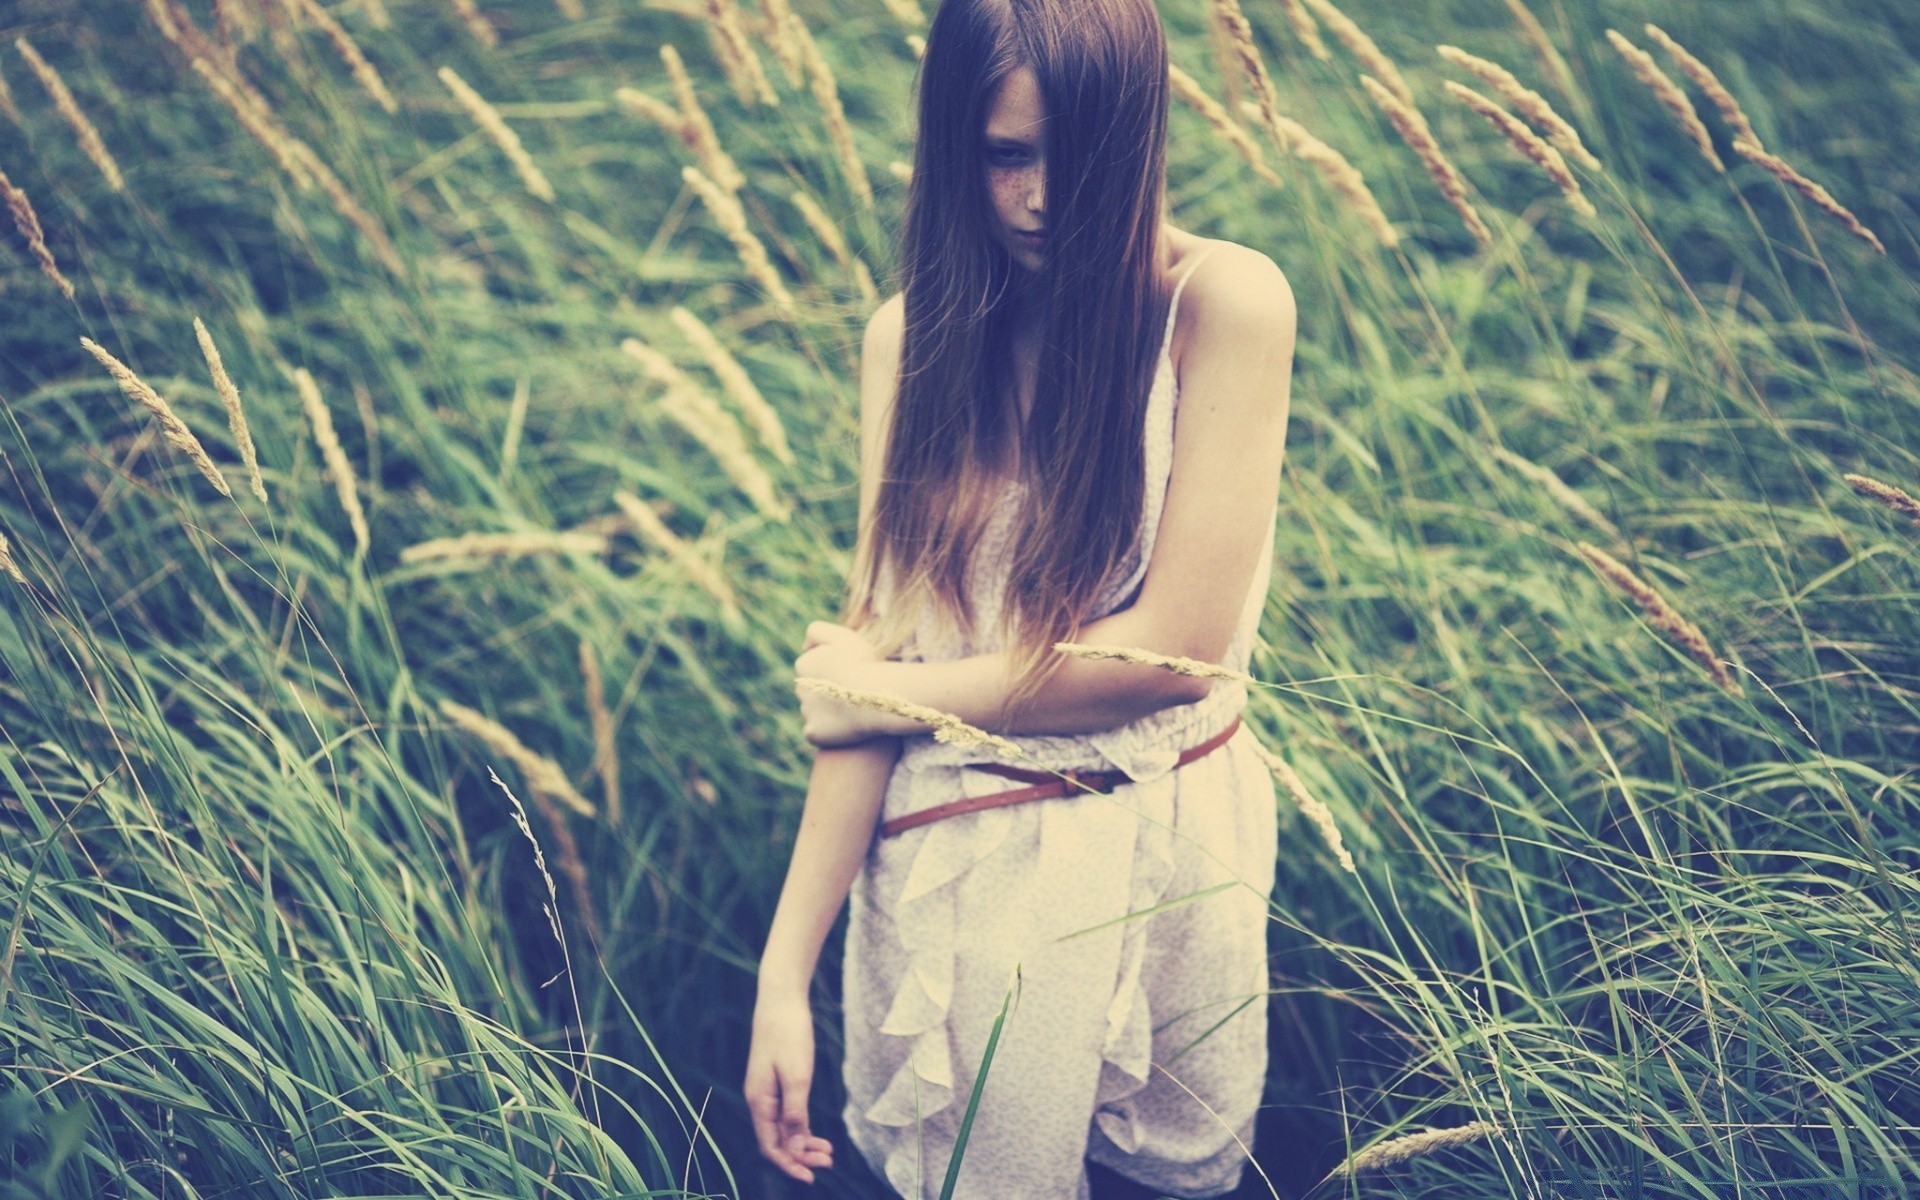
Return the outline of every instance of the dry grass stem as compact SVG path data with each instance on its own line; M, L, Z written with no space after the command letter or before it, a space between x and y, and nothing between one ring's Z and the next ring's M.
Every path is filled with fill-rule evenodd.
M147 410L159 423L167 441L183 452L223 496L231 496L231 490L223 475L210 458L198 439L172 409L168 402L116 358L90 339L82 336L79 342L113 377L124 394Z
M1565 96L1572 97L1574 93L1573 79L1564 59L1553 45L1544 27L1522 0L1506 0L1507 7L1520 28L1523 37L1540 63L1543 73L1551 77Z
M615 90L615 100L624 107L651 120L670 133L681 139L689 148L696 148L696 136L686 119L677 108L637 89L623 86Z
M1468 198L1465 180L1441 150L1421 116L1371 76L1362 74L1361 83L1432 176L1443 195L1478 242L1483 245L1492 245L1492 233L1479 216Z
M339 215L355 228L367 244L378 261L397 277L406 278L407 271L386 231L374 217L366 211L338 177L305 142L296 139L289 144L302 165L318 183Z
M1782 159L1765 150L1755 142L1737 137L1732 145L1736 152L1760 165L1777 179L1798 191L1817 206L1842 222L1849 232L1867 243L1883 256L1888 252L1880 238L1860 221L1855 214L1841 204L1822 186L1808 178Z
M1253 39L1250 26L1237 0L1212 0L1214 13L1225 32L1242 76L1251 86L1262 123L1277 148L1283 153L1290 150L1285 134L1278 122L1278 103L1276 91Z
M1648 22L1643 27L1648 37L1663 48L1679 67L1714 104L1738 137L1743 137L1757 145L1762 144L1744 109L1711 69L1658 26Z
M1139 648L1069 642L1056 642L1052 648L1061 653L1090 660L1114 661L1153 666L1185 676L1233 681L1253 686L1259 682L1249 674L1219 665L1187 657L1165 655Z
M471 35L483 45L489 48L497 48L500 41L498 32L489 19L480 11L475 0L450 0L452 6Z
M1500 1127L1490 1122L1477 1121L1461 1127L1431 1131L1399 1137L1371 1147L1353 1156L1335 1170L1334 1175L1355 1175L1395 1165L1421 1156L1455 1147L1501 1133Z
M299 0L301 10L321 28L355 79L366 92L388 113L397 113L399 106L379 73L357 43L346 30L317 0Z
M315 381L308 370L302 366L289 372L314 431L316 440L342 508L347 514L359 553L365 553L370 545L369 527L357 493L353 471L338 437L328 409Z
M659 55L667 69L682 117L692 135L692 145L701 166L709 177L729 194L736 192L746 184L745 177L721 145L716 131L699 100L691 79L676 48L670 44L661 45Z
M124 191L125 185L121 172L93 124L81 110L60 74L38 52L24 36L15 37L15 46L40 81L59 113L72 129L84 154L100 171L115 192Z
M596 814L596 808L573 787L566 773L553 760L530 749L513 732L477 711L442 697L438 705L440 713L458 728L472 736L519 768L536 797L556 800L578 815L590 818Z
M763 8L768 28L767 37L790 84L797 87L803 80L804 56L794 29L796 19L789 0L763 0Z
M1284 186L1283 180L1265 161L1258 142L1234 121L1223 105L1209 96L1194 78L1176 66L1169 66L1169 78L1172 94L1200 114L1208 123L1243 159L1255 173L1277 187Z
M1285 760L1256 739L1253 743L1256 751L1304 819L1316 829L1335 856L1341 868L1351 874L1357 875L1357 867L1350 853L1344 845L1344 839L1328 807L1310 793L1298 775Z
M553 202L557 197L550 183L525 149L519 137L488 101L477 93L451 67L441 66L437 73L443 83L484 132L508 158L520 176L528 192L541 200Z
M1334 190L1360 215L1384 246L1393 247L1399 245L1399 237L1361 173L1342 155L1296 122L1282 116L1279 121L1291 142L1294 154L1317 170Z
M792 202L816 238L826 246L835 259L850 270L864 299L871 301L877 299L878 292L866 263L853 255L840 228L810 195L801 189L792 193Z
M315 181L305 164L306 158L293 148L294 139L283 130L272 117L254 104L244 95L230 78L218 70L207 59L196 56L190 62L191 67L229 108L241 123L270 154L291 179L298 190L312 190Z
M707 22L724 68L742 102L748 105L763 104L769 107L778 107L779 101L748 38L738 7L733 0L704 0Z
M21 586L28 586L28 581L12 554L11 544L4 532L0 532L0 572L3 572Z
M798 305L775 269L761 241L748 227L744 209L738 201L713 180L689 164L682 169L682 178L700 197L721 230L730 240L748 273L776 305L790 317L798 317Z
M1617 540L1620 536L1617 527L1551 469L1536 463L1502 446L1490 445L1489 449L1494 456L1524 478L1536 484L1572 515L1589 526Z
M1557 149L1534 133L1520 119L1480 92L1450 80L1444 84L1448 93L1460 99L1502 133L1515 148L1541 168L1560 189L1571 206L1588 217L1597 216L1597 211L1586 197Z
M23 124L23 119L5 77L4 73L0 73L0 112L17 124Z
M1657 632L1676 644L1691 658L1708 671L1718 685L1732 695L1741 695L1741 688L1715 653L1700 629L1671 606L1662 595L1608 553L1583 541L1577 544L1579 551L1600 574L1630 598Z
M722 572L696 548L671 530L653 507L629 492L617 491L613 497L636 536L675 562L695 584L710 594L721 607L723 619L730 624L738 623L741 615L736 596Z
M812 94L819 109L842 172L854 194L869 208L874 204L871 184L858 152L851 126L845 115L834 76L818 46L803 22L795 15L792 27L801 52Z
M900 160L890 160L886 165L886 170L896 179L903 184L910 184L912 177L912 169L910 165Z
M667 389L660 402L662 411L708 450L733 482L765 515L784 522L791 517L790 507L781 500L770 476L754 459L737 422L670 359L633 337L622 341L621 350L640 362L650 377Z
M568 553L603 555L610 550L610 540L606 534L588 531L573 530L535 532L473 533L429 540L404 548L400 554L400 561L407 564L448 559L475 559L494 560L520 558L546 554Z
M1414 98L1412 91L1398 67L1356 23L1328 0L1306 0L1313 10L1356 59L1396 97L1431 141L1431 134Z
M1591 170L1600 171L1603 165L1585 147L1576 130L1557 113L1543 96L1524 85L1505 67L1450 45L1442 45L1437 48L1442 57L1467 70L1493 89L1516 112L1539 128L1553 146Z
M1021 751L1015 743L969 724L952 714L884 694L851 689L821 678L798 676L795 681L797 685L856 706L895 715L929 726L936 740L944 743L989 751L1004 758L1021 757Z
M1321 36L1317 22L1305 6L1302 0L1280 0L1280 6L1296 36L1314 57L1321 61L1329 60L1330 54Z
M556 844L557 867L568 878L577 909L591 943L598 944L600 940L598 925L577 840L565 819L554 808L550 800L536 789L533 796ZM489 778L506 793L512 804L514 823L533 848L536 867L547 888L547 899L542 906L552 934L566 956L566 944L558 914L557 891L539 842L535 837L519 799L488 765Z
M193 319L196 335L211 376L226 412L230 431L248 472L251 489L259 500L265 503L268 499L258 462L256 449L237 388L225 369L219 352L202 321L197 316Z
M1843 478L1858 494L1876 500L1920 525L1920 501L1901 489L1864 475L1848 473Z
M591 643L583 637L579 644L579 660L583 685L595 746L593 767L601 777L606 821L617 827L621 818L619 763L615 723L606 702L604 683L598 657Z
M742 365L699 318L683 307L675 306L669 314L677 327L699 351L760 440L780 462L791 465L795 460L778 413L759 391Z
M26 193L15 185L4 171L0 169L0 194L4 195L13 223L41 272L59 287L69 301L75 297L74 286L59 269L44 239L44 233L34 209Z
M1717 171L1724 172L1725 165L1714 149L1708 132L1686 95L1657 65L1649 54L1636 46L1617 31L1610 28L1606 32L1607 38L1626 61L1633 73L1669 111L1703 156Z

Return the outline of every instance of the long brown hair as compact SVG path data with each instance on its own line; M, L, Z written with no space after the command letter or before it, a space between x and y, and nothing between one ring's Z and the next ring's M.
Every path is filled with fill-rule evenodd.
M1025 702L1059 663L1051 644L1074 636L1105 583L1136 544L1144 497L1144 418L1169 302L1160 232L1164 209L1168 66L1164 33L1151 0L942 0L929 31L919 77L919 125L899 256L905 315L900 373L865 552L851 578L847 614L890 654L907 644L926 605L965 631L976 627L965 600L969 561L1015 458L1028 487L1000 622L1003 643L1015 652L1016 682L1002 718ZM1042 268L1029 279L990 233L996 220L985 182L985 122L999 86L1022 64L1036 75L1045 113L1045 242ZM1029 419L1021 433L1012 367L1010 295L1022 287L1040 338L1037 381Z

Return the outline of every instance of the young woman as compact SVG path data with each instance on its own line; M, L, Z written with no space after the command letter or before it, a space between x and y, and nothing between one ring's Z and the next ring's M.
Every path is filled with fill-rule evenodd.
M1152 0L943 0L929 30L919 83L919 131L902 240L903 287L869 321L862 350L860 534L845 624L813 623L795 672L924 704L1013 737L1033 774L930 736L925 726L800 690L806 736L819 747L795 848L762 961L745 1090L764 1156L801 1181L835 1161L806 1112L815 1050L808 988L825 935L852 889L844 972L846 1125L865 1159L903 1197L939 1196L996 1020L1001 1025L958 1170L956 1196L1047 1200L1130 1195L1218 1196L1236 1187L1248 1157L1266 1066L1266 905L1276 857L1273 785L1239 717L1245 686L1053 651L1060 640L1136 647L1245 669L1268 587L1296 316L1286 279L1264 254L1176 229L1165 219L1166 46Z

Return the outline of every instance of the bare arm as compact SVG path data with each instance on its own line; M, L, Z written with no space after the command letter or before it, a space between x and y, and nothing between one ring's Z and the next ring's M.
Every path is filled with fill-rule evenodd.
M1183 377L1171 480L1147 575L1132 606L1084 626L1079 640L1216 662L1226 653L1259 564L1278 492L1288 414L1296 316L1292 294L1283 274L1266 256L1236 246L1194 274L1181 311L1195 320ZM850 665L849 685L889 694L945 711L995 732L1078 734L1109 729L1171 705L1204 697L1211 683L1151 666L1067 657L1007 727L1000 724L1000 710L1013 684L1011 656L996 653L934 663L875 662ZM875 713L869 732L917 733L925 727Z

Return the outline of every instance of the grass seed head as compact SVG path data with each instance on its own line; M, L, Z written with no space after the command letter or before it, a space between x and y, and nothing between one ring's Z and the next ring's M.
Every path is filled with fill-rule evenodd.
M767 37L790 85L798 86L804 79L804 56L794 29L796 18L789 0L762 0L767 28Z
M364 553L370 547L370 533L365 514L360 502L351 465L340 442L328 409L315 381L308 370L303 367L288 371L314 430L315 437L340 504L348 516L358 553Z
M1713 147L1710 135L1686 95L1657 65L1649 54L1636 46L1617 31L1610 28L1605 31L1608 40L1627 63L1632 72L1669 111L1703 156L1718 172L1725 172L1725 165Z
M1357 876L1357 869L1354 859L1344 845L1343 836L1328 807L1312 795L1290 764L1256 739L1253 744L1256 751L1303 817L1319 832L1343 870Z
M1282 178L1267 164L1257 141L1234 121L1223 105L1209 96L1195 79L1177 66L1169 66L1169 82L1173 94L1200 114L1223 140L1235 150L1256 174L1276 187L1285 186Z
M1349 17L1328 0L1306 0L1316 14L1371 75L1375 77L1404 107L1421 129L1431 136L1411 90L1397 64L1382 52L1372 38Z
M200 441L177 415L165 399L138 377L123 363L90 339L82 336L80 343L113 377L125 395L138 403L157 419L167 441L183 452L223 496L231 496L231 490L223 475L211 460Z
M588 639L582 638L579 643L579 661L595 747L593 767L601 777L606 822L617 827L621 818L619 767L615 722L606 702L604 683L597 653Z
M1576 130L1557 113L1543 96L1524 85L1505 67L1450 45L1442 45L1437 48L1443 58L1469 71L1491 88L1516 112L1539 128L1553 146L1591 170L1600 171L1603 165L1585 147Z
M400 553L400 562L408 564L429 561L457 559L502 560L561 553L604 555L610 549L610 538L604 533L580 530L561 531L472 533L428 540L405 548Z
M974 726L949 713L884 694L848 688L821 678L798 676L794 682L799 686L860 707L895 715L930 726L935 740L943 743L985 750L1008 759L1021 757L1022 753L1015 743Z
M717 132L699 100L692 81L676 48L670 44L662 44L659 53L668 73L682 117L692 135L693 147L701 167L712 180L730 194L745 186L745 177L720 143Z
M1583 541L1577 545L1578 550L1601 575L1628 596L1656 631L1680 647L1688 656L1705 669L1720 687L1732 695L1741 695L1741 688L1715 653L1700 629L1680 614L1661 594L1606 552Z
M1734 139L1733 147L1736 152L1761 166L1779 180L1796 190L1821 209L1839 220L1850 233L1869 244L1875 251L1884 256L1887 252L1880 238L1860 221L1854 213L1841 204L1822 186L1808 178L1782 159L1743 137Z
M398 105L378 71L344 27L316 0L299 0L302 11L321 28L357 82L385 111L391 114L398 112Z
M1385 1168L1419 1157L1489 1137L1501 1132L1500 1127L1490 1122L1478 1121L1460 1127L1429 1131L1400 1137L1375 1145L1355 1155L1335 1170L1334 1175L1356 1175Z
M781 522L790 519L791 509L780 497L773 481L752 455L738 424L712 397L666 356L632 337L622 340L621 350L642 363L648 375L666 389L660 401L661 411L704 446L738 488L766 515Z
M1212 0L1214 13L1227 36L1243 78L1250 85L1263 125L1277 148L1284 154L1290 149L1284 132L1278 122L1278 104L1277 93L1253 39L1250 25L1237 0Z
M1663 48L1680 68L1715 105L1734 132L1757 145L1761 142L1742 106L1711 69L1658 26L1648 22L1643 28L1648 37Z
M856 285L868 302L877 299L878 294L870 272L865 263L853 255L843 233L837 224L808 192L796 189L791 195L792 202L815 237L825 245L834 258L854 274Z
M40 81L61 116L74 132L81 150L104 176L112 190L119 192L126 190L124 180L115 160L108 151L96 128L80 108L58 71L46 61L24 36L15 37L15 46Z
M1544 75L1551 77L1564 96L1574 96L1573 80L1564 59L1553 45L1545 29L1537 18L1522 0L1506 0L1506 5L1521 31L1522 36L1538 59Z
M1557 149L1534 133L1518 118L1485 95L1449 79L1444 85L1448 93L1460 99L1502 133L1515 148L1541 168L1560 189L1570 205L1588 217L1597 216L1597 211L1586 197Z
M442 715L456 727L472 736L510 761L521 770L530 789L538 796L555 799L580 816L591 817L596 813L595 807L573 787L565 771L551 759L532 750L510 730L477 711L442 697L437 705Z
M525 148L516 132L508 125L495 108L449 67L441 66L438 71L439 78L484 132L506 156L520 176L527 191L537 198L550 203L557 199L554 189Z
M28 580L18 565L12 553L11 544L4 532L0 532L0 570L22 587L29 585Z
M690 124L677 108L637 89L623 86L615 90L615 99L622 106L649 119L678 138L691 149L697 149L697 134L690 128Z
M1429 172L1446 199L1478 242L1483 246L1492 244L1492 234L1469 201L1465 179L1443 153L1423 118L1389 89L1371 76L1362 74L1360 82Z
M268 499L258 462L256 449L237 388L225 369L219 352L202 321L197 316L193 319L196 335L216 389L226 411L230 430L247 469L252 490L259 500L265 503Z
M1844 476L1845 481L1860 495L1876 500L1920 525L1920 500L1901 489L1868 476L1849 473Z
M288 175L300 191L312 190L316 180L307 165L310 155L302 155L295 147L295 140L281 127L271 113L255 103L236 86L233 80L204 58L195 55L190 62L191 69L200 76Z
M1279 120L1290 141L1295 155L1317 170L1327 182L1366 222L1383 245L1391 248L1399 245L1399 237L1362 175L1343 155L1296 122L1282 116Z
M56 284L69 301L73 300L75 295L74 286L59 269L44 239L44 234L36 213L26 193L15 185L4 171L0 169L0 194L4 197L15 228L28 247L29 252L42 274Z
M707 24L723 67L744 104L778 107L779 101L749 40L735 0L704 0Z
M744 209L736 198L695 167L688 165L682 169L683 180L698 194L722 232L729 238L748 273L788 317L798 317L798 305L772 264L764 245L748 226Z
M697 549L671 530L653 507L629 492L617 491L613 497L637 537L672 560L700 587L709 593L720 606L724 620L731 625L740 622L740 610L733 590L720 570Z
M792 25L801 53L812 94L820 111L842 173L854 195L869 209L873 204L873 192L839 96L836 80L820 49L803 22L795 15Z
M1116 661L1157 667L1183 676L1224 680L1255 686L1258 681L1247 673L1189 657L1166 655L1138 648L1068 642L1056 642L1053 648L1061 653L1089 660Z
M1317 22L1301 0L1280 0L1280 6L1296 36L1315 59L1327 62L1330 58L1330 54L1321 36Z
M498 31L489 19L480 10L475 0L450 0L452 6L471 36L487 48L497 48L500 42Z
M705 323L684 307L675 306L669 314L677 327L699 351L760 440L780 462L791 465L794 461L780 416L760 392L744 368Z

